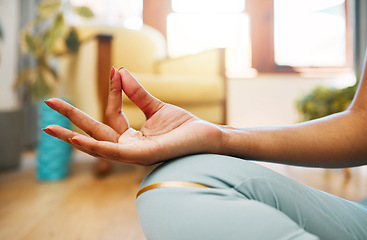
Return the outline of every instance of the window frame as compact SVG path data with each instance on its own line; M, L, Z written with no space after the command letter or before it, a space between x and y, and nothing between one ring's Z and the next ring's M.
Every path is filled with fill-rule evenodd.
M346 63L344 66L314 67L298 67L279 65L275 62L274 39L274 0L263 0L260 5L258 0L246 0L246 6L250 19L252 54L252 67L256 69L258 72L269 73L299 73L324 74L345 73L353 71L352 27L351 26L351 20L348 13L349 11L349 0L345 0L346 30Z
M353 38L352 27L352 20L349 13L350 0L345 0L346 30L346 63L344 66L314 67L296 67L279 65L275 63L274 36L274 0L262 0L261 2L257 0L243 0L245 3L245 13L249 16L250 22L250 34L252 53L252 68L256 69L258 73L290 73L301 74L305 73L318 74L324 74L347 73L353 72L353 51L352 42ZM167 18L169 14L174 12L172 8L172 0L143 0L143 23L158 29L167 39Z

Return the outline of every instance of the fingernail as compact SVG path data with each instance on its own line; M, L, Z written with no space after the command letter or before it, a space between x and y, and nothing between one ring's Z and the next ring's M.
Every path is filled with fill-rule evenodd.
M50 130L52 129L44 128L46 129L42 129L42 131L54 137L58 137L57 136L54 131Z
M110 80L111 82L115 74L115 69L116 68L112 67L110 73Z
M51 108L53 109L56 107L48 100L43 101Z
M118 70L118 71L124 68L125 67L120 67Z
M80 142L76 139L72 138L69 138L69 140L70 142L75 144L79 146L81 146Z

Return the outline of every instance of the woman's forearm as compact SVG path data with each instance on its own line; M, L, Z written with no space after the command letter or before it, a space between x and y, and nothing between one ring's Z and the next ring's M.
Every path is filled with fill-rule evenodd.
M253 128L237 129L224 126L218 127L222 130L219 153L234 156L242 158L304 166L329 167L349 167L367 164L367 53L366 55L362 77L356 95L349 109L343 112L319 119L303 123L286 126L276 127Z
M351 110L347 111L317 120L288 126L238 129L221 126L222 134L220 153L247 159L266 161L303 166L330 167L348 167L362 165L367 163L367 115L365 111Z

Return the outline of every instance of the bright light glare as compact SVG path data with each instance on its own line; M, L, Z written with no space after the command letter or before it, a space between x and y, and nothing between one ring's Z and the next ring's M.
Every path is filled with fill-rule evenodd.
M274 5L274 16L275 57L276 63L280 65L301 66L340 66L345 65L346 59L346 37L345 33L346 29L344 0L275 0Z
M69 0L71 4L76 6L80 5L84 5L90 7L95 15L92 21L99 23L110 25L122 25L128 28L139 29L143 25L142 18L143 0ZM74 18L73 21L77 21L79 20Z
M345 0L274 0L274 2L275 10L281 8L286 8L288 13L290 14L292 13L296 15L300 13L307 13L319 11L325 9L342 4L344 4Z
M245 9L245 0L172 0L172 8L174 12L178 12L197 13L201 12L201 13L205 12L218 13L229 12L234 13L243 12Z
M168 15L168 24L167 28L168 38L168 50L170 55L175 57L184 55L193 54L212 48L227 48L227 70L239 71L238 67L243 69L251 66L251 49L249 35L249 20L247 15L243 14L180 14L176 13Z

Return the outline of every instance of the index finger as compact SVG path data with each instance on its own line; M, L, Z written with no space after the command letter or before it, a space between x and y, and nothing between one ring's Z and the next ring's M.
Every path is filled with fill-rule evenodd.
M46 104L51 108L66 117L74 124L85 132L90 136L98 140L102 141L106 141L117 142L119 135L117 132L110 127L102 123L97 121L82 111L76 108L62 100L57 98L52 98L45 101Z
M127 119L122 112L122 103L123 105L122 95L121 76L117 70L112 66L110 77L110 93L109 91L107 106L105 114L107 119L108 125L114 129L114 130L120 134L122 134L129 128L129 124Z

